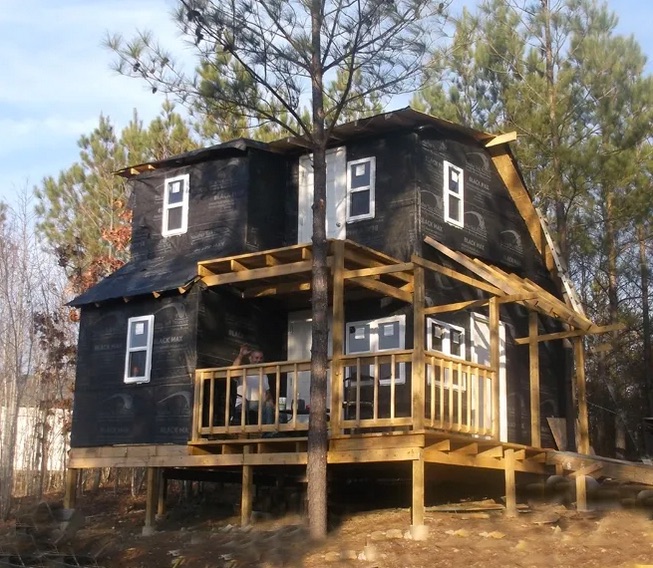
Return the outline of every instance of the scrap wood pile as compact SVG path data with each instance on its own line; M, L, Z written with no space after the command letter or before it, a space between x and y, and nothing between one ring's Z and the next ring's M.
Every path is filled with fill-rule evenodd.
M84 524L85 518L78 510L52 506L43 500L38 505L23 509L17 513L14 530L4 535L0 535L0 568L13 567L80 567L84 566L99 567L97 559L104 546L93 552L81 552L75 548L75 536Z

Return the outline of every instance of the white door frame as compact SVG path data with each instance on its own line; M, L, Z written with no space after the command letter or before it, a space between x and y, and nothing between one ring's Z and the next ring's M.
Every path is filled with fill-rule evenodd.
M470 336L471 358L472 362L489 365L489 317L473 312L470 315ZM503 442L508 442L508 417L506 365L506 331L505 324L500 321L499 326L500 347L499 356L499 440ZM482 350L480 348L480 343L477 339L477 335L480 331L477 324L482 324L487 328L487 333L482 336L487 348ZM485 351L487 354L483 361L479 361Z
M326 154L327 178L326 228L327 238L343 240L346 238L347 175L346 148L342 146L328 150ZM313 175L312 154L301 156L299 160L298 183L298 244L311 242L313 227L313 215L312 211L313 199Z

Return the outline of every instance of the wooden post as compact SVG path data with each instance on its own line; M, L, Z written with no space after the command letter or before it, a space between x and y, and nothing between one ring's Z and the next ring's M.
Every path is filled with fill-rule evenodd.
M506 449L504 456L505 491L506 499L506 515L510 517L516 516L517 512L516 496L515 473L515 456L514 449Z
M192 441L198 441L200 438L202 416L203 414L202 410L203 402L203 382L200 377L200 373L196 370L194 376L194 381L193 418L191 437Z
M538 314L534 311L529 312L529 354L530 376L530 403L531 425L531 446L538 448L541 446L541 428L540 405L540 385L539 362L538 323Z
M412 408L413 430L419 432L424 430L425 408L425 342L425 293L424 270L421 266L414 265L413 317L413 346L412 369L412 397L413 403Z
M420 449L419 457L412 461L412 495L411 518L411 524L414 526L424 525L425 511L425 466L422 451Z
M586 394L585 361L583 342L581 337L572 338L574 350L575 373L576 383L578 411L579 435L579 444L578 453L589 455L590 451L588 414Z
M332 270L333 282L332 315L332 350L331 393L330 427L332 435L336 435L341 432L343 376L342 359L344 348L344 257L344 241L336 240L333 244L333 266Z
M144 530L151 529L155 526L155 512L157 508L158 495L159 468L152 467L148 467L147 470L146 506Z
M66 476L64 500L63 504L64 508L71 509L75 508L76 504L77 491L77 487L79 474L79 470L71 468L68 468L66 472Z
M253 470L251 465L245 465L244 463L242 473L242 483L241 506L241 526L247 526L251 521L253 496L254 485L253 482ZM244 457L246 458L250 451L249 447L245 445L244 452Z
M585 475L577 475L575 479L576 489L576 507L578 511L587 511L587 501L586 484L586 480Z
M499 382L500 372L500 334L499 330L500 320L500 305L496 297L491 297L489 301L490 352L490 365L493 371L492 390L492 412L491 417L492 435L495 439L499 439L500 433L500 386Z
M157 517L162 518L166 513L166 504L168 483L168 479L165 477L163 468L160 468L159 479L158 503L157 506Z

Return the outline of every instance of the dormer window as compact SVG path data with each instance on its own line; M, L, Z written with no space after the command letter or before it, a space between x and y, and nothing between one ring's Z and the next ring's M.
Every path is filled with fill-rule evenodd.
M464 171L460 168L444 160L443 203L444 201L444 220L448 223L461 228L464 227Z
M374 218L375 214L375 157L369 157L347 162L347 222L351 222L366 219Z
M183 234L187 232L188 224L189 182L189 174L185 174L166 179L164 185L164 202L163 209L162 236L170 236Z

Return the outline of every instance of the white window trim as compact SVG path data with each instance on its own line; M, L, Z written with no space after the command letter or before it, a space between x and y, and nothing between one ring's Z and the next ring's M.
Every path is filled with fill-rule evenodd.
M443 191L444 213L444 221L460 228L464 228L464 170L461 168L447 161L443 161ZM459 193L455 193L449 189L449 174L450 170L455 170L460 175L459 188ZM449 197L451 194L460 200L459 215L459 219L454 219L450 214L449 206L450 202Z
M154 323L154 315L148 315L129 318L127 323L128 329L126 345L126 350L124 376L124 383L128 384L139 383L150 383L153 339ZM145 351L146 355L145 371L143 375L138 377L129 377L129 369L130 353ZM147 322L148 335L145 347L138 347L134 348L130 347L132 336L132 323Z
M346 330L351 326L362 325L369 325L370 333L370 351L350 351L349 333L345 333L346 343L346 354L371 354L397 350L398 349L405 349L405 325L406 317L404 313L399 315L371 320L364 320L346 323ZM394 323L399 322L399 347L395 349L379 349L378 344L378 330L380 325L386 323ZM395 385L404 384L406 379L405 363L399 363L399 373L395 375ZM391 379L380 379L379 384L384 386L391 385Z
M347 223L354 222L366 219L371 219L375 217L375 186L376 158L373 156L347 162L347 180L346 203L346 219ZM361 215L352 216L350 212L350 198L353 193L361 192L362 191L369 191L370 198L369 207L369 212ZM354 165L370 163L370 182L369 186L364 186L355 188L351 188L352 182L351 170Z
M466 360L465 328L443 321L428 317L426 321L427 325L427 338L426 345L427 351L433 351L441 353L449 357L461 360ZM442 345L442 350L436 350L433 346L433 340L431 330L431 325L436 325L440 327L444 330L444 335ZM459 356L451 352L451 344L452 330L461 334L461 348ZM452 389L456 391L461 389L465 392L467 384L466 376L462 376L462 385L453 385ZM429 365L427 376L427 384L431 385L431 368ZM444 389L450 389L450 379L445 376ZM441 381L436 381L435 384L441 387Z
M162 236L166 237L183 234L187 232L188 226L189 192L189 174L183 174L170 178L166 178L164 184L164 199L162 221ZM179 181L183 181L183 194L182 201L171 205L168 203L169 199L169 193L168 189L170 184ZM169 211L176 208L182 208L182 225L179 229L168 230Z

